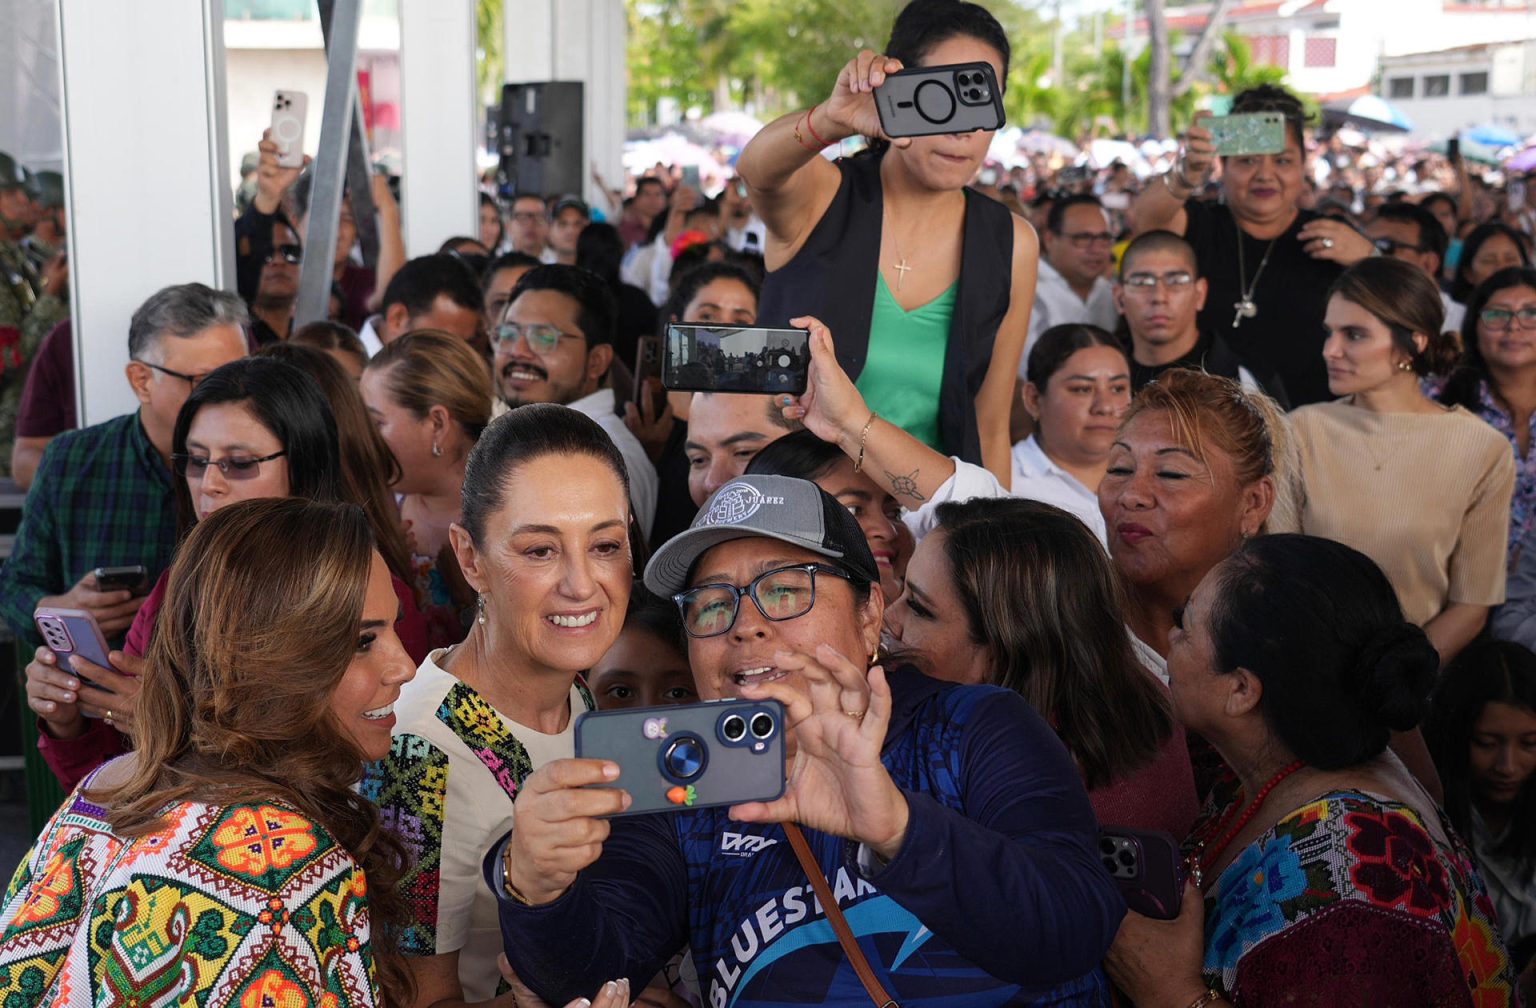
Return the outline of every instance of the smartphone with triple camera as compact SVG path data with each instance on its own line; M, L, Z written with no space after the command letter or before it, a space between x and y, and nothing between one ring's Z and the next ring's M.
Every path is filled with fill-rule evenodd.
M305 120L307 113L307 95L301 91L277 90L274 95L271 129L271 138L279 147L278 163L281 167L290 168L302 167Z
M575 756L610 760L620 766L620 776L610 785L628 791L633 803L620 816L776 800L785 788L784 709L778 701L716 700L696 704L586 712L578 718L575 728Z
M907 137L1001 129L1005 122L1002 93L991 65L984 62L904 69L890 75L872 92L883 131L889 137Z
M102 687L70 668L69 659L76 654L100 667L117 671L108 658L109 648L92 614L86 611L62 608L40 607L34 611L34 622L46 645L57 658L60 669L69 671L87 685L97 688Z
M1168 833L1120 827L1105 827L1099 833L1099 852L1103 865L1115 882L1130 909L1147 917L1162 920L1172 920L1178 916L1182 902L1183 882L1177 841Z
M1202 124L1211 134L1216 153L1220 156L1271 155L1284 152L1286 140L1284 115L1276 112L1258 112L1207 118Z
M123 565L96 567L92 573L98 591L129 590L136 595L144 593L148 587L148 573L145 565Z
M747 327L724 327L678 324L669 326L663 350L663 384L669 390L756 394L802 394L806 388L810 358L808 330Z

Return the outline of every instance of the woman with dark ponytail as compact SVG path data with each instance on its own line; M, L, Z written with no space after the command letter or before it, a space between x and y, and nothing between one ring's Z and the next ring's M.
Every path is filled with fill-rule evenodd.
M765 282L758 324L776 326L801 316L818 316L837 337L837 358L882 422L899 427L941 452L988 468L1005 486L1011 477L1009 419L1036 281L1038 245L1033 229L1001 205L967 188L986 156L992 130L891 139L884 133L873 95L889 75L905 68L966 63L990 64L1000 90L1007 85L1010 44L997 19L980 5L959 0L913 0L898 14L883 54L863 50L843 67L830 96L805 111L793 111L763 129L742 152L737 168L767 229ZM868 155L831 162L819 155L824 148L859 134L873 141Z
M1408 621L1422 627L1446 664L1483 629L1490 609L1505 599L1505 556L1515 469L1506 439L1462 407L1446 407L1423 395L1421 378L1446 373L1455 362L1454 340L1442 332L1444 309L1436 287L1423 272L1397 260L1370 257L1347 270L1332 287L1326 313L1327 338L1322 351L1335 401L1304 406L1291 414L1305 491L1299 530L1355 546L1380 565L1397 592Z
M1216 747L1242 783L1232 801L1210 809L1185 842L1187 878L1181 912L1171 923L1129 913L1105 962L1112 978L1137 1005L1391 1005L1400 1007L1512 1003L1515 975L1471 854L1434 802L1387 746L1391 734L1415 727L1424 717L1440 658L1424 631L1405 619L1392 585L1371 558L1337 541L1280 533L1251 539L1204 577L1179 614L1168 657L1173 715Z

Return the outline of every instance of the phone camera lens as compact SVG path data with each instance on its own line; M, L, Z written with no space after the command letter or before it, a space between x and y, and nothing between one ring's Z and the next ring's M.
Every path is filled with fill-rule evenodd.
M1115 852L1115 844L1113 840L1108 837L1101 837L1099 843L1101 855L1107 857L1111 857Z
M686 781L698 776L704 768L706 757L704 745L701 740L693 736L682 736L673 740L666 748L663 757L663 765L668 774L675 779Z
M746 721L739 714L729 714L723 720L721 726L721 734L728 742L736 742L743 738L747 729Z
M1117 853L1117 858L1120 863L1128 868L1134 867L1136 862L1134 854L1129 849L1122 849Z
M773 718L764 711L753 715L750 726L753 737L760 740L766 739L772 736L776 726Z
M1117 867L1113 859L1109 857L1103 857L1102 861L1106 871L1113 875L1118 875Z
M972 88L966 92L966 96L973 101L979 100L980 96L980 90Z

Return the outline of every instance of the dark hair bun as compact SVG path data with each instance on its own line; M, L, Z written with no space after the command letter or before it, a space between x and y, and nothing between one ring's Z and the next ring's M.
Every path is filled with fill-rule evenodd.
M1449 375L1458 364L1461 349L1459 337L1452 331L1429 334L1427 345L1415 363L1420 366L1416 369L1420 375Z
M1418 726L1427 712L1429 695L1439 668L1439 655L1422 630L1413 624L1405 622L1395 627L1382 628L1364 641L1358 652L1354 678L1356 704L1361 713L1372 717L1395 731L1408 731Z

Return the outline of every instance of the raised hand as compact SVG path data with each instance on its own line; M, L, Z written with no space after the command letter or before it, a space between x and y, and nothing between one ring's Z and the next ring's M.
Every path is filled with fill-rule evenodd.
M814 657L785 653L774 656L777 667L798 673L807 686L803 691L786 680L743 688L742 695L750 699L777 699L784 705L795 745L785 792L778 800L733 806L730 818L748 822L794 821L813 829L861 842L888 860L900 850L910 816L906 800L879 759L892 711L892 697L882 667L868 669L823 643Z
M1184 134L1180 158L1175 168L1184 183L1194 189L1202 188L1210 177L1214 166L1216 155L1212 134L1201 123L1212 114L1208 111L1197 112L1192 123Z
M894 146L905 147L911 144L912 138L889 139L883 131L872 92L885 81L886 76L903 68L901 61L866 49L849 61L840 72L831 94L821 107L828 119L847 135L861 135L890 140Z
M782 413L788 419L799 419L819 438L831 443L844 445L850 437L856 439L870 412L860 392L838 363L829 329L818 319L808 316L792 318L789 324L810 330L809 343L811 354L806 391L796 400L786 404Z
M629 793L616 788L590 788L586 785L609 784L619 776L620 768L612 762L594 759L557 759L541 767L526 779L514 807L514 826L505 857L506 878L535 906L554 901L570 887L579 871L596 861L608 836L610 823L599 817L621 812L631 804Z

